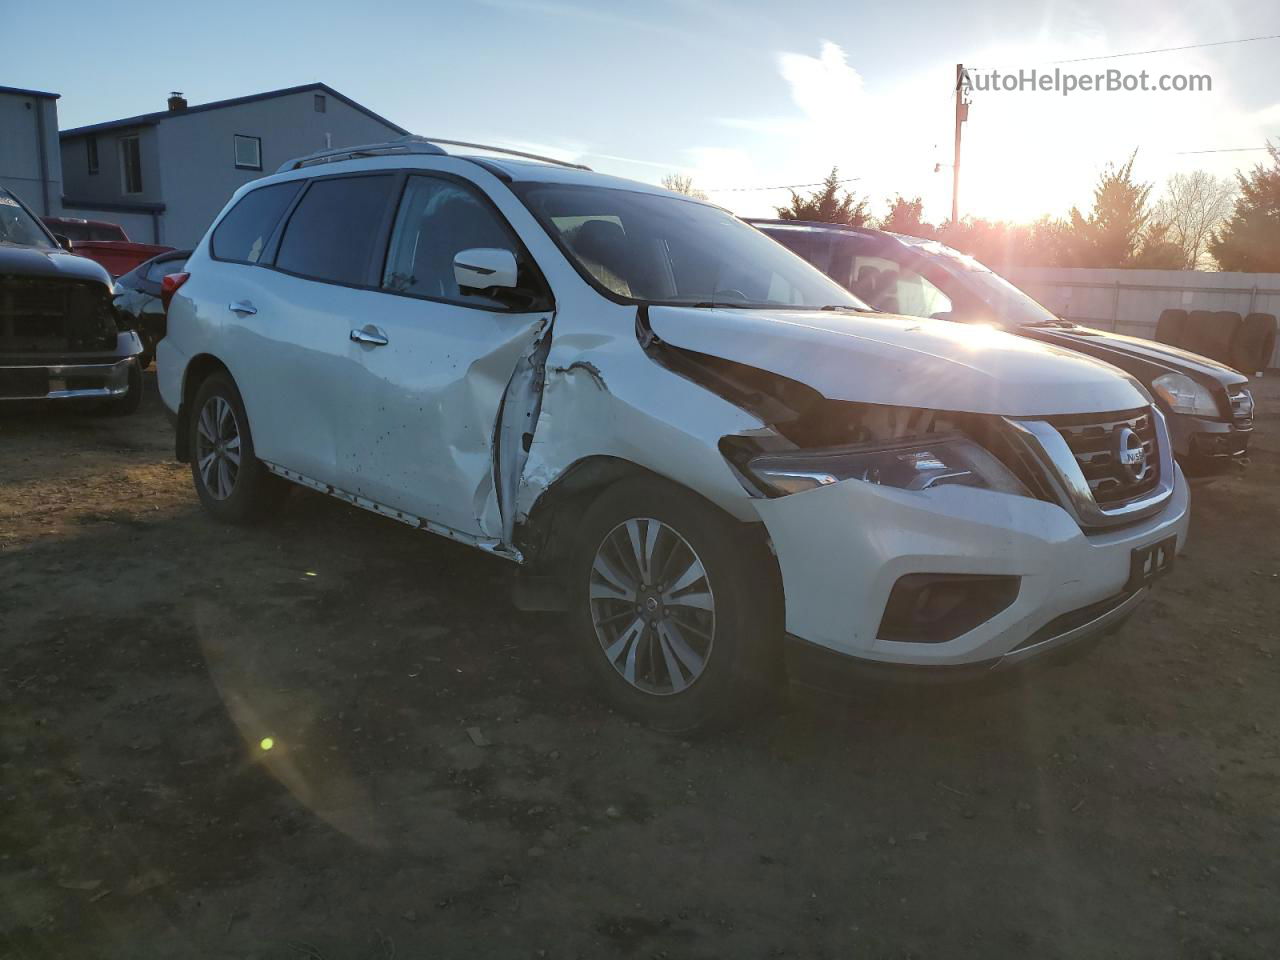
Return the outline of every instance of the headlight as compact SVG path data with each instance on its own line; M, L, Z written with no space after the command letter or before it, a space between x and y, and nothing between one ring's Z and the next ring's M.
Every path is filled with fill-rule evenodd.
M776 496L785 496L850 479L907 490L920 491L947 485L965 486L1025 496L1031 495L1015 475L997 459L978 444L961 434L924 436L890 443L867 443L828 449L763 454L748 460L745 468L757 482Z
M1218 405L1209 390L1189 377L1179 373L1170 372L1154 379L1152 383L1152 389L1168 406L1174 413L1214 417L1219 416Z

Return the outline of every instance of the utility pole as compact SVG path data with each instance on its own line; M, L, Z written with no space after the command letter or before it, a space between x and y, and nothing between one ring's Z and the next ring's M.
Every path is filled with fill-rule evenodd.
M955 118L953 184L951 219L953 223L958 222L959 216L958 198L961 164L961 147L962 125L968 118L968 103L966 99L966 82L963 64L957 63L956 68L955 95Z

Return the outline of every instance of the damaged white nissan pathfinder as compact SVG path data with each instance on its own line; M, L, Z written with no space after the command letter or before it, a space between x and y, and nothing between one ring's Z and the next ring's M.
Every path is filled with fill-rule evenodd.
M168 334L158 347L159 385L202 504L217 518L238 523L267 514L291 481L523 564L534 602L563 605L597 679L613 702L661 729L688 730L733 714L789 670L829 674L840 664L901 674L957 676L989 672L1109 631L1131 613L1183 544L1189 499L1160 413L1136 381L1100 361L988 329L875 314L807 263L714 205L567 165L505 157L448 155L436 141L412 139L303 157L237 192L170 286Z

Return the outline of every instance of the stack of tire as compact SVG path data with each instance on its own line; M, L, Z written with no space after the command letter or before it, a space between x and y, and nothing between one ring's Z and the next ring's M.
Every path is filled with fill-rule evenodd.
M1156 340L1217 360L1247 374L1265 370L1270 364L1277 342L1277 318L1273 314L1251 313L1244 317L1233 311L1218 311L1167 309L1161 313L1157 323Z

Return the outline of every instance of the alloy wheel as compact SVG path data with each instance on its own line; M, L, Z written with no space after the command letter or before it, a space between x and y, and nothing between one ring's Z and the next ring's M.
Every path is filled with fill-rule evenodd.
M683 692L701 677L711 654L715 635L715 598L703 562L691 545L673 528L654 518L633 518L616 525L597 547L590 576L588 604L601 650L617 672L634 688L653 695L670 695Z
M197 422L196 449L197 464L201 478L207 492L214 500L225 500L233 493L240 468L241 437L234 411L227 399L215 395L208 399L201 410Z

